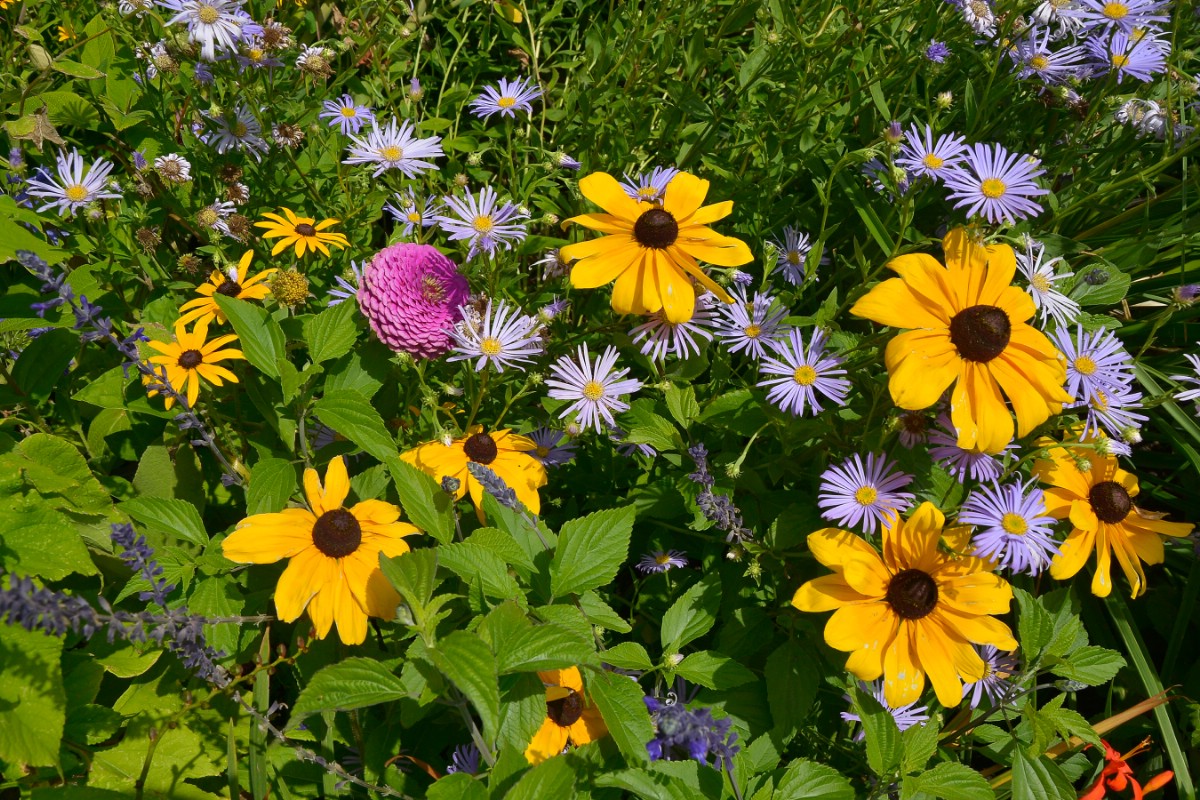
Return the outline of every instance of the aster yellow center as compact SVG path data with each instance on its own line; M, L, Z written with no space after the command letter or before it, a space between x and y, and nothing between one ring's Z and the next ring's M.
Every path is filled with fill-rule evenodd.
M981 185L981 192L986 198L994 199L1002 197L1005 193L1007 188L1005 183L1001 180L996 178L988 178L983 181Z
M756 324L752 324L744 328L744 334L749 338L755 339L759 337L762 331L761 326Z
M356 109L353 107L343 107L339 110L342 116L348 118L352 118L356 117Z
M583 386L582 393L585 399L592 401L597 401L603 397L605 393L604 386L598 382L593 380L588 382Z
M538 445L535 450L536 455L541 458L545 458L549 456L550 452L550 448L543 445Z
M983 18L986 18L990 16L990 9L984 0L973 0L970 4L971 9L975 16Z
M854 493L854 498L856 502L863 506L868 506L874 504L878 496L876 489L870 486L862 486Z
M793 379L798 385L805 386L811 386L817 379L817 373L811 366L805 365L796 368L793 374Z
M510 108L514 106L516 102L515 98L507 96L503 96L497 101L497 105L501 108Z
M214 6L206 4L201 4L197 10L197 18L201 23L210 25L216 22L220 16L219 12Z
M1030 284L1034 289L1040 293L1048 293L1052 288L1050 280L1046 275L1038 273L1033 276L1030 280Z
M1088 376L1093 374L1097 371L1097 366L1093 359L1086 355L1082 355L1073 360L1073 365L1076 371L1082 375Z
M922 163L927 167L933 169L941 168L944 164L944 159L934 153L929 153L922 159Z
M657 564L661 565L665 565L669 563L671 558L668 553L661 553L654 558Z
M1029 63L1032 68L1036 70L1044 70L1049 64L1049 59L1043 55L1038 54L1030 59Z
M793 265L799 265L801 262L801 257L799 251L792 250L787 253L786 258L789 263Z
M475 231L481 234L486 234L493 230L494 226L494 221L490 215L479 215L474 218L472 225Z
M650 200L657 196L658 190L651 186L639 188L637 192L639 198L645 200Z
M1114 53L1112 56L1112 63L1114 67L1121 68L1125 66L1129 63L1129 57L1125 55Z
M246 136L248 132L248 128L245 123L239 120L231 127L231 133L237 138L242 138Z
M248 51L248 58L253 61L257 62L262 60L264 56L264 52L262 49L254 48Z
M494 337L485 337L481 340L479 348L482 354L486 356L495 356L500 354L502 350L502 344L500 340Z
M1125 17L1129 13L1128 8L1124 3L1110 2L1105 4L1103 11L1104 16L1112 20L1119 20Z
M422 218L419 213L414 211L407 215L407 220L412 223L416 224L422 222Z
M395 145L391 145L380 148L380 156L387 161L398 161L403 158L403 149Z
M73 202L80 202L84 200L88 197L88 191L82 184L70 184L64 190L64 196L69 200Z
M218 221L219 217L218 213L210 207L206 207L197 214L197 221L203 225L211 227L213 225Z
M1028 525L1025 519L1021 515L1009 512L1005 514L1001 521L1001 526L1006 533L1017 535L1022 535L1026 533L1028 529Z

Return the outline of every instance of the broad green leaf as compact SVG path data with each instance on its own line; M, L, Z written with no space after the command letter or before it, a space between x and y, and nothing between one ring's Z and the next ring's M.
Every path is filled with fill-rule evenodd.
M546 760L524 774L504 796L504 800L571 800L575 795L576 776L568 759L557 757Z
M1076 793L1070 782L1055 763L1045 756L1038 756L1035 760L1029 757L1018 747L1013 752L1012 775L1012 800L1075 800Z
M1033 660L1050 641L1054 632L1054 620L1038 599L1022 589L1014 587L1013 592L1019 607L1018 632L1022 652L1026 659Z
M857 708L865 732L867 759L872 770L877 776L884 777L891 775L901 763L902 752L900 732L893 716L873 697L855 686L853 690L854 703Z
M104 73L94 67L88 65L73 61L61 59L55 59L51 65L54 70L75 78L90 80L105 77Z
M438 668L470 701L479 715L482 724L484 737L488 743L494 743L497 737L500 715L500 698L496 662L489 647L475 634L460 630L455 631L439 640L436 647L428 649L428 654Z
M10 764L27 764L31 766L58 767L59 751L65 720L66 697L63 686L60 658L63 646L62 638L0 623L0 759Z
M765 678L768 695L771 699L770 710L775 728L786 739L790 739L808 716L821 681L821 672L814 662L812 651L795 640L789 640L771 653L766 662Z
M502 644L498 650L497 665L500 674L565 668L595 662L594 648L589 641L584 640L567 630L556 625L547 624L524 628L515 636Z
M387 430L381 417L364 395L351 390L338 390L333 392L327 392L314 406L314 412L320 421L348 439L364 451L381 461L386 462L397 455L395 440Z
M87 462L75 445L59 437L40 432L24 438L15 450L0 458L0 469L4 469L5 461L21 472L23 481L30 484L42 495L53 495L52 504L64 510L92 515L108 514L112 508L111 497L94 476Z
M562 526L551 570L551 590L555 597L577 594L610 583L627 557L635 513L634 507L628 507L600 511L569 521Z
M648 671L653 668L653 664L648 654L643 646L634 642L622 642L600 653L600 660L607 664L624 669L643 671Z
M75 524L69 517L37 499L36 495L20 499L6 498L0 509L0 566L6 571L22 575L35 575L45 581L59 580L72 573L95 575L97 570Z
M585 689L597 705L614 741L629 763L643 763L648 761L647 743L654 737L653 725L643 699L644 693L637 682L626 677L609 672L588 672Z
M677 674L686 680L710 689L724 690L756 680L756 675L737 661L711 651L701 651L687 655L674 669Z
M330 711L346 711L398 700L409 695L400 679L381 663L371 658L359 657L349 657L320 670L308 680L302 689L288 720L288 727L293 728L307 716Z
M411 606L422 608L428 604L438 583L436 576L438 553L437 549L422 549L411 551L395 557L380 556L380 563L383 574L401 595Z
M908 792L919 792L947 800L992 800L995 794L988 782L978 771L958 762L943 762L915 777L903 779Z
M459 772L449 774L439 779L429 787L425 795L428 800L487 800L488 796L486 788L483 783L477 780L474 776Z
M246 514L274 513L282 510L296 491L297 484L295 467L288 461L278 458L265 458L256 463L251 472L249 481L246 487Z
M263 308L243 300L214 293L213 298L232 325L239 338L234 346L241 350L249 363L271 378L280 378L278 361L285 357L285 337L279 325Z
M694 388L689 385L683 386L673 383L667 387L665 394L666 404L671 415L680 426L686 430L689 424L699 416L700 410L696 397Z
M647 444L659 451L677 450L682 443L678 431L670 421L655 412L653 401L642 399L634 402L626 416L629 426L624 441L633 444Z
M501 714L499 733L499 743L501 747L507 746L523 752L547 718L546 687L535 673L528 673L503 681L507 685L502 693Z
M481 580L486 594L491 597L505 599L524 596L515 579L508 573L507 566L502 558L490 550L478 544L470 542L443 544L438 549L440 564L446 567L468 582L476 578Z
M661 630L664 653L677 653L679 649L708 632L714 625L721 598L721 589L719 575L715 572L709 572L672 604L664 615Z
M849 780L832 767L806 760L798 760L790 763L786 771L780 780L774 795L779 800L788 800L802 798L806 800L854 800L855 794Z
M357 330L354 321L358 308L356 303L347 301L338 304L304 320L303 331L312 362L319 363L338 358L350 351L357 336Z
M202 519L195 506L186 501L156 497L137 497L120 504L120 510L132 517L135 521L169 536L177 537L202 547L208 544L209 538Z
M901 736L903 752L902 767L902 774L906 775L923 771L929 761L936 753L940 727L938 718L935 717L927 722L915 725L902 732Z
M198 581L188 601L188 609L190 613L204 616L208 618L236 616L243 612L244 602L240 589L231 575L204 578ZM239 638L243 632L251 633L256 629L251 625L242 626L236 623L204 624L204 631L207 643L220 651L227 653L234 653L238 651Z
M20 393L36 402L45 401L59 382L66 383L66 375L70 362L81 349L79 334L68 329L56 328L43 334L29 344L21 353L12 369L12 379Z
M454 536L453 498L441 490L430 476L397 457L393 453L392 457L384 459L390 472L406 515L411 523L443 544L451 542Z
M579 606L590 623L621 633L629 633L633 628L593 590L589 590L578 597Z
M1086 646L1076 650L1049 668L1056 675L1092 686L1104 684L1111 680L1126 663L1125 658L1116 651L1097 646Z

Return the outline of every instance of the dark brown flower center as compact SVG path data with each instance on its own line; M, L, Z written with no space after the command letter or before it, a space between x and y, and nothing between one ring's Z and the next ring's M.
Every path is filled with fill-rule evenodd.
M216 288L216 293L230 297L236 297L242 292L242 285L236 281L230 280L225 280L221 285Z
M313 225L306 223L300 223L295 226L295 233L301 236L310 237L314 236L317 232Z
M552 701L547 701L547 715L550 720L562 727L567 727L578 721L582 714L583 708L583 703L579 694L571 690L566 697Z
M493 438L485 432L480 432L468 438L463 446L464 452L471 461L485 465L492 463L498 454L498 448Z
M185 350L179 357L177 364L186 369L193 369L202 363L203 359L201 352L195 349Z
M1012 327L1008 315L1000 308L988 305L978 305L967 308L953 317L950 323L950 339L964 359L979 362L987 362L997 357L1009 343Z
M359 522L349 511L340 508L325 512L315 523L312 534L314 545L325 555L332 558L342 558L355 552L361 543L362 531Z
M913 620L923 618L933 611L936 606L938 598L938 588L933 578L925 572L917 569L906 569L894 576L889 583L886 595L886 601L901 618Z
M666 248L675 242L678 236L679 226L672 214L660 208L654 208L643 213L635 222L633 231L635 239L644 247L658 249Z
M1120 484L1114 481L1106 481L1094 485L1089 492L1089 501L1097 517L1105 523L1115 524L1124 520L1132 508L1131 498L1127 490Z

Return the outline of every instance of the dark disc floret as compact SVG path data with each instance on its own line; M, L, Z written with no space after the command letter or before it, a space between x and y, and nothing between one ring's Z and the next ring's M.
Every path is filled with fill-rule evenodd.
M313 225L308 223L300 223L295 226L294 232L302 236L309 237L316 235L317 231Z
M321 553L332 558L341 558L356 552L362 540L362 531L360 523L349 511L340 508L325 512L315 523L312 534L314 544Z
M1124 520L1132 508L1132 502L1128 491L1120 484L1114 481L1105 481L1094 485L1089 492L1089 501L1097 517L1105 523L1115 524Z
M560 727L568 727L576 722L582 716L583 706L582 699L578 693L572 691L565 697L551 701L547 701L547 717Z
M492 463L498 455L498 448L493 438L487 432L480 432L468 437L463 446L464 452L471 461L485 465Z
M226 279L221 285L216 288L215 292L222 295L230 297L236 297L242 292L242 287L239 282Z
M895 612L902 618L913 620L923 618L933 611L936 606L938 598L938 588L933 578L925 572L917 569L906 569L895 575L888 584L886 600Z
M999 356L1009 344L1012 328L1008 315L1000 308L988 305L977 305L968 308L957 314L951 319L949 328L951 341L964 359L985 363Z
M202 353L196 349L189 349L180 354L178 361L178 365L186 369L193 369L202 363L203 359Z
M679 226L673 215L661 208L654 208L643 213L634 224L633 234L638 243L647 248L660 249L666 248L675 242L678 236Z

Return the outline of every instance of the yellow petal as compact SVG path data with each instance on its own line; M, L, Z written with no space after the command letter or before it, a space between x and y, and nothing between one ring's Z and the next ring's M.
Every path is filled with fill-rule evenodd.
M894 635L900 620L885 601L862 604L846 605L836 610L827 623L824 630L824 639L830 647L845 652L851 652L863 649L874 649L878 650L886 645Z
M994 574L986 572L980 572L938 582L939 605L944 603L962 612L977 615L1003 614L1008 612L1013 595L1011 587L1006 580Z
M367 613L359 604L350 590L347 579L343 578L334 591L333 601L334 605L333 611L339 637L342 642L349 645L361 644L366 639L367 625Z
M291 558L312 544L312 528L315 523L315 517L305 509L287 509L282 512L253 515L242 521L236 530L222 541L222 551L226 558L237 563L273 563L285 558Z
M663 209L670 213L678 221L683 220L692 215L699 209L707 195L710 185L708 181L685 172L678 172L667 185L664 192Z
M617 218L634 221L642 214L642 207L626 194L625 190L617 180L607 173L597 172L582 178L579 182L579 189L586 198Z
M694 212L691 216L677 220L680 227L699 225L707 225L725 218L733 212L733 201L724 201L701 207Z
M645 249L631 239L629 241L608 251L582 259L572 266L570 278L573 287L581 289L597 288L615 280L623 274L641 263Z
M608 234L630 235L632 231L632 226L631 222L623 220L610 214L602 214L590 213L575 216L567 219L562 223L564 227L569 224L578 224L586 228Z
M567 728L569 741L579 747L602 738L608 734L608 730L603 718L598 709L592 706L587 706L583 710L579 719Z
M903 620L900 624L897 634L891 645L884 654L884 694L888 705L894 709L918 701L925 687L925 674L917 658L913 640L914 634L912 621Z
M306 468L303 475L303 485L308 503L314 515L318 518L336 506L326 507L324 500L324 492L317 471L312 468Z
M962 360L944 332L917 330L899 334L889 342L885 351L885 361L890 371L888 387L894 403L901 408L909 410L921 410L934 405L946 390L958 377L962 369Z
M640 252L633 265L618 276L614 284L611 302L612 308L619 313L645 315L658 311L663 306L654 275L647 270L647 262L651 257L646 249L639 248Z
M948 326L951 318L963 308L955 286L956 282L950 272L934 258L926 254L914 253L900 256L888 262L888 267L899 274L910 290L933 316L937 318L941 326ZM903 325L898 327L916 327L911 325Z
M874 286L868 293L857 300L850 310L851 314L884 325L901 329L912 329L919 328L948 330L949 319L942 307L921 297L901 278L890 278ZM938 265L939 270L945 271Z
M333 458L328 465L325 477L323 501L326 511L342 507L344 502L350 491L350 484L347 469L343 459L340 455Z
M1075 529L1060 546L1060 555L1056 555L1052 560L1050 568L1050 575L1057 580L1066 580L1077 574L1082 568L1094 547L1096 534L1094 530L1087 530Z
M658 289L660 294L664 316L668 322L675 324L686 322L692 318L695 307L695 291L690 280L685 276L668 260L668 256L661 251L651 251Z
M694 236L688 237L681 235L676 241L673 246L687 253L695 259L719 266L736 267L753 261L753 255L748 246L740 239L725 236L699 237Z
M531 741L524 754L528 762L533 765L537 765L550 758L559 755L566 746L568 741L568 731L547 717L543 722L541 727Z
M933 614L940 618L944 625L952 629L965 640L977 644L990 644L1001 650L1015 650L1018 645L1009 627L993 617L967 614L945 605L939 605Z
M278 616L282 622L292 622L302 614L313 596L336 575L337 566L336 561L325 556L314 546L310 545L291 558L276 587L275 602Z

